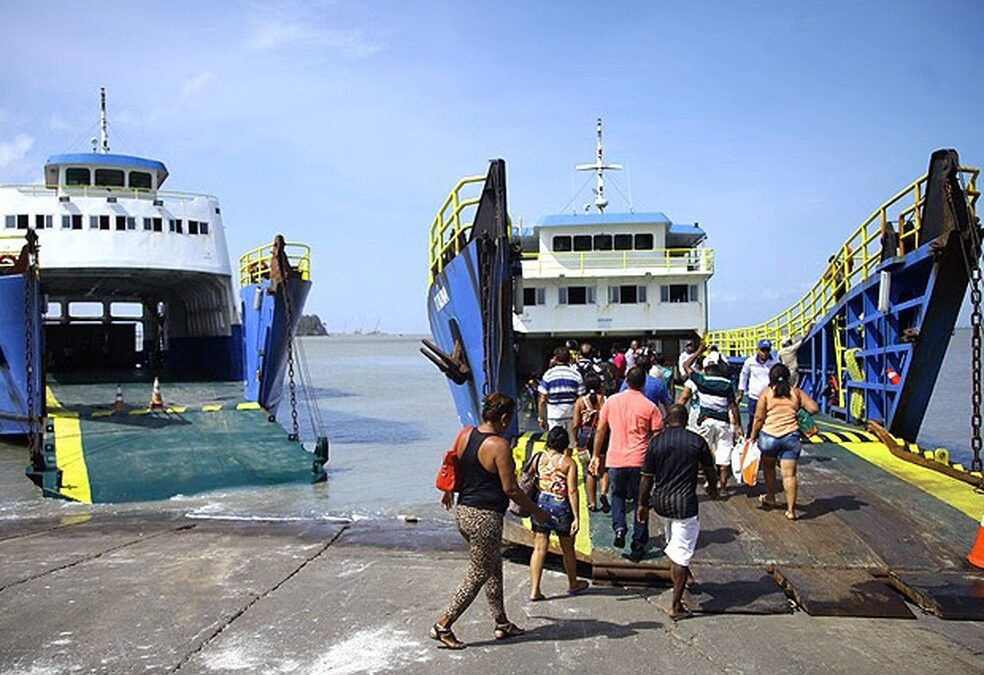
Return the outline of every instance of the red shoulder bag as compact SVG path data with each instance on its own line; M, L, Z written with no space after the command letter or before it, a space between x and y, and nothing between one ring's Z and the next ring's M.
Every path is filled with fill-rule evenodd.
M444 492L453 492L457 491L457 471L459 460L457 452L457 448L463 436L469 433L475 427L469 426L465 426L459 431L453 444L450 449L446 452L435 481L436 488Z

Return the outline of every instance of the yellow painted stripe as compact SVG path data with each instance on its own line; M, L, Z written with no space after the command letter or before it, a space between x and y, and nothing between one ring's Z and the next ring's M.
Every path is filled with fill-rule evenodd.
M237 404L236 409L239 410L260 410L261 406L256 402L245 402Z
M62 487L59 494L83 503L92 503L90 486L87 467L85 462L80 421L77 413L61 411L52 415L54 426L56 454L56 465L62 472ZM47 393L47 400L53 403L51 410L63 409L49 387Z
M137 410L132 410L127 413L132 416L146 415L150 413L150 409L135 409Z
M91 418L99 418L111 416L115 413L111 410L96 410L91 413Z
M174 407L170 407L166 409L166 414L184 414L187 410L187 406L176 406Z
M221 404L209 404L202 406L202 412L210 412L219 411L223 408Z
M984 511L984 494L978 494L972 485L895 457L883 444L867 443L842 443L841 446L872 464L946 503L976 520L980 519Z

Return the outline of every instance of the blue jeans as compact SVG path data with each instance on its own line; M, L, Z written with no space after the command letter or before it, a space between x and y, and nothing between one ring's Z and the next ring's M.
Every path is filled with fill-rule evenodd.
M631 544L631 552L642 554L649 539L648 522L638 521L636 515L636 508L639 495L638 491L641 474L641 468L635 467L617 467L608 469L612 495L611 503L612 507L612 525L615 532L627 532L627 508L632 510L633 528Z
M746 431L746 435L750 437L751 436L757 403L757 400L750 397L747 400L748 419Z
M764 432L760 432L758 443L762 455L774 458L780 460L798 460L801 452L801 445L799 431L795 431L780 437L775 437Z

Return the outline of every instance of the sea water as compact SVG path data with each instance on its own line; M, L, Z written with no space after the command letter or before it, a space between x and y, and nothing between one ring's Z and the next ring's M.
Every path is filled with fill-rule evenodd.
M395 517L401 515L432 515L438 512L437 493L433 483L442 455L455 436L458 424L445 377L418 352L420 336L373 335L302 338L298 350L298 421L303 438L311 448L318 431L329 436L331 453L326 483L254 487L193 495L181 495L162 502L89 506L42 498L22 473L27 460L24 449L0 444L0 519L105 512L173 511L194 518L278 520ZM927 448L948 447L954 460L970 463L970 331L964 328L954 333L918 441ZM278 410L279 421L289 428L292 422L287 397Z

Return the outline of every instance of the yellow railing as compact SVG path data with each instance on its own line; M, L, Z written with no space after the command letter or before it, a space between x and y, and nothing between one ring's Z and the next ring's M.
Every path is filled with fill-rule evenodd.
M472 225L472 218L463 216L463 212L479 203L481 195L469 196L462 195L465 187L484 184L486 175L463 177L453 188L436 215L430 229L429 238L429 267L431 283L447 264L467 244Z
M927 176L924 175L896 194L870 215L852 234L830 259L823 275L805 295L785 311L761 324L734 329L710 331L705 337L706 342L719 346L723 353L734 355L749 355L755 352L757 342L762 339L778 340L782 335L797 336L827 313L848 289L863 282L873 274L881 259L881 236L891 227L897 227L900 254L905 254L916 249L921 222ZM960 176L964 184L972 220L974 216L974 207L979 196L977 182L980 170L972 167L960 167Z
M155 199L176 199L187 201L199 198L217 199L214 195L203 193L196 193L177 191L159 191L143 188L118 187L113 186L69 185L50 186L38 184L2 184L0 189L14 189L31 196L50 196L63 195L87 197L98 197L115 196L129 198L150 200Z
M258 283L264 279L269 278L270 270L270 261L272 257L272 243L250 250L241 256L239 262L239 271L240 283L242 287ZM293 270L301 275L302 280L310 281L311 257L309 245L293 242L286 242L285 249L288 260Z
M648 270L675 272L679 271L712 273L714 268L714 250L707 248L675 248L671 249L655 249L647 251L604 251L523 253L523 262L535 267L530 271L543 272L554 270L558 266L570 271L583 272L587 270L620 270L644 268Z

